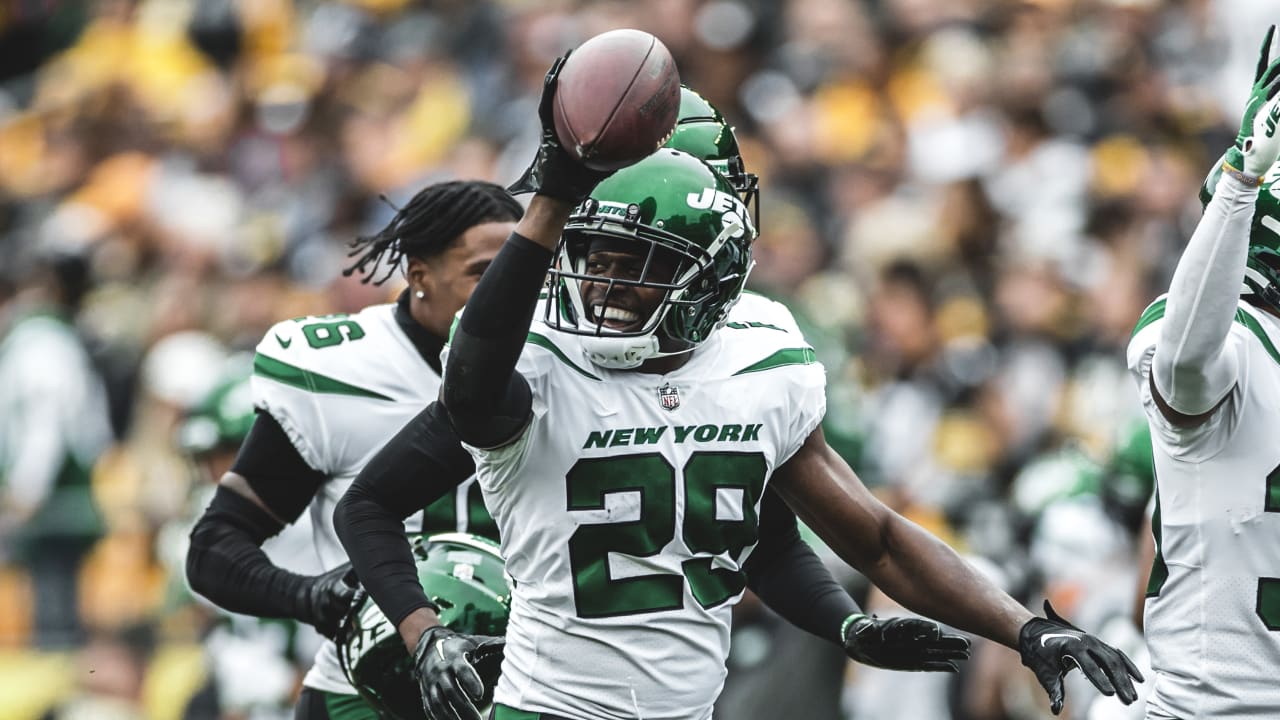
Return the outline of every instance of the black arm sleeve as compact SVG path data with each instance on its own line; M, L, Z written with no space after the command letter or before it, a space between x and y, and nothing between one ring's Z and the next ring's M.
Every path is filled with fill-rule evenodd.
M243 476L254 492L276 517L288 523L295 521L310 502L327 477L323 473L308 466L277 421L268 413L258 409L254 422L240 449L230 471Z
M849 615L860 612L858 606L836 581L814 552L800 537L795 514L772 489L766 491L762 501L760 517L760 537L757 546L745 564L749 587L771 609L791 624L821 638L843 645L841 630L843 622Z
M412 611L421 607L433 607L422 589L402 522L408 516L445 495L474 473L473 459L462 447L439 403L432 403L394 436L359 474L335 509L334 524L340 539L362 584L387 618L396 626Z
M283 526L256 504L233 490L219 485L210 504L191 532L186 562L187 577L190 588L226 610L259 617L303 619L303 599L311 578L289 572L273 565L260 546L269 537L280 531Z
M498 447L514 439L529 421L531 407L531 394L527 382L514 370L525 342L536 302L552 257L551 252L519 234L513 232L479 281L454 332L440 395L459 437L470 444L480 447Z

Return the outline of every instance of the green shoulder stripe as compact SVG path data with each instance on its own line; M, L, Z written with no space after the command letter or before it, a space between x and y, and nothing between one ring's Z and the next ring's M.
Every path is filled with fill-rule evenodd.
M285 363L258 353L254 360L254 373L260 376L314 393L348 395L390 401L390 397Z
M1280 352L1273 343L1264 329L1255 318L1242 308L1238 308L1233 320L1247 329L1258 338L1264 349L1276 362L1280 364ZM1166 308L1166 299L1161 299L1149 306L1143 313L1134 329L1132 336L1136 336L1141 330L1164 316Z
M1166 307L1166 298L1161 298L1150 305L1146 308L1138 320L1132 333L1131 338L1135 336L1143 329L1164 316Z
M1266 332L1254 317L1240 307L1236 312L1235 320L1253 333L1259 340L1266 351L1275 362L1280 363L1280 353L1271 341Z
M543 335L529 331L525 342L542 347L548 350L556 357L578 373L590 379L600 381L599 377L583 369L571 361L550 339Z
M791 365L806 365L816 363L816 357L814 351L810 348L788 348L777 351L769 356L735 373L735 376Z

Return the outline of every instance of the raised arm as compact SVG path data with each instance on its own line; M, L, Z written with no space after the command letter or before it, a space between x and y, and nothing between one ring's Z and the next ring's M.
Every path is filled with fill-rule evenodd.
M527 382L514 370L526 339L536 302L552 257L552 251L572 207L570 203L536 194L524 216L480 280L453 331L440 398L461 440L478 447L499 447L515 439L528 422L532 399Z
M567 54L555 62L545 77L539 112L542 129L541 142L536 157L521 178L509 188L514 194L535 193L524 216L479 282L453 332L441 398L461 440L478 447L498 447L513 441L528 423L532 398L527 383L514 371L530 325L536 301L552 259L552 253L573 207L582 200L607 173L589 170L572 159L560 145L553 125L552 106L558 75Z
M1235 146L1225 154L1212 198L1181 257L1171 283L1159 342L1152 357L1151 384L1163 415L1175 425L1195 425L1218 406L1237 381L1238 363L1228 349L1227 338L1234 319L1245 273L1250 231L1259 186L1280 150L1276 135L1276 94L1280 89L1280 60L1268 63L1269 50L1274 31L1274 25L1264 40L1254 84Z

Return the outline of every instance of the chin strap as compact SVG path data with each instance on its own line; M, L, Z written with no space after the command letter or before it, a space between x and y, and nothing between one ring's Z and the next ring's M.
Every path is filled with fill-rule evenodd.
M621 370L636 368L647 360L661 355L658 338L653 334L645 336L626 337L589 336L582 338L582 347L588 359L594 364L603 368Z

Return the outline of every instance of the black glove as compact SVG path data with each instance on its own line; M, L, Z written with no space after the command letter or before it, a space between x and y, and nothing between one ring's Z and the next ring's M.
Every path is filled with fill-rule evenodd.
M435 720L483 720L477 707L490 704L503 658L505 639L500 637L459 634L443 626L433 626L424 631L418 640L414 653L413 677L417 680L427 716Z
M959 635L946 633L938 623L929 620L905 617L882 619L857 613L844 622L843 645L849 657L863 664L892 670L958 672L955 661L969 659L969 639Z
M305 586L299 598L297 618L315 627L319 633L327 638L333 639L350 608L356 592L356 579L352 565L348 562L320 575L312 577L310 582Z
M1047 618L1033 618L1022 627L1019 637L1019 649L1023 664L1032 670L1050 698L1052 712L1056 715L1061 711L1064 701L1063 677L1074 667L1079 667L1086 677L1106 696L1117 695L1126 706L1137 700L1137 693L1130 678L1143 682L1142 673L1125 654L1090 635L1060 617L1046 600L1043 605Z
M612 171L598 171L588 168L575 159L562 147L555 131L553 105L558 77L561 69L569 56L569 52L557 59L546 74L539 106L539 116L541 123L541 139L535 158L519 179L507 188L510 192L517 195L532 192L577 204L588 196L597 183L612 174Z

